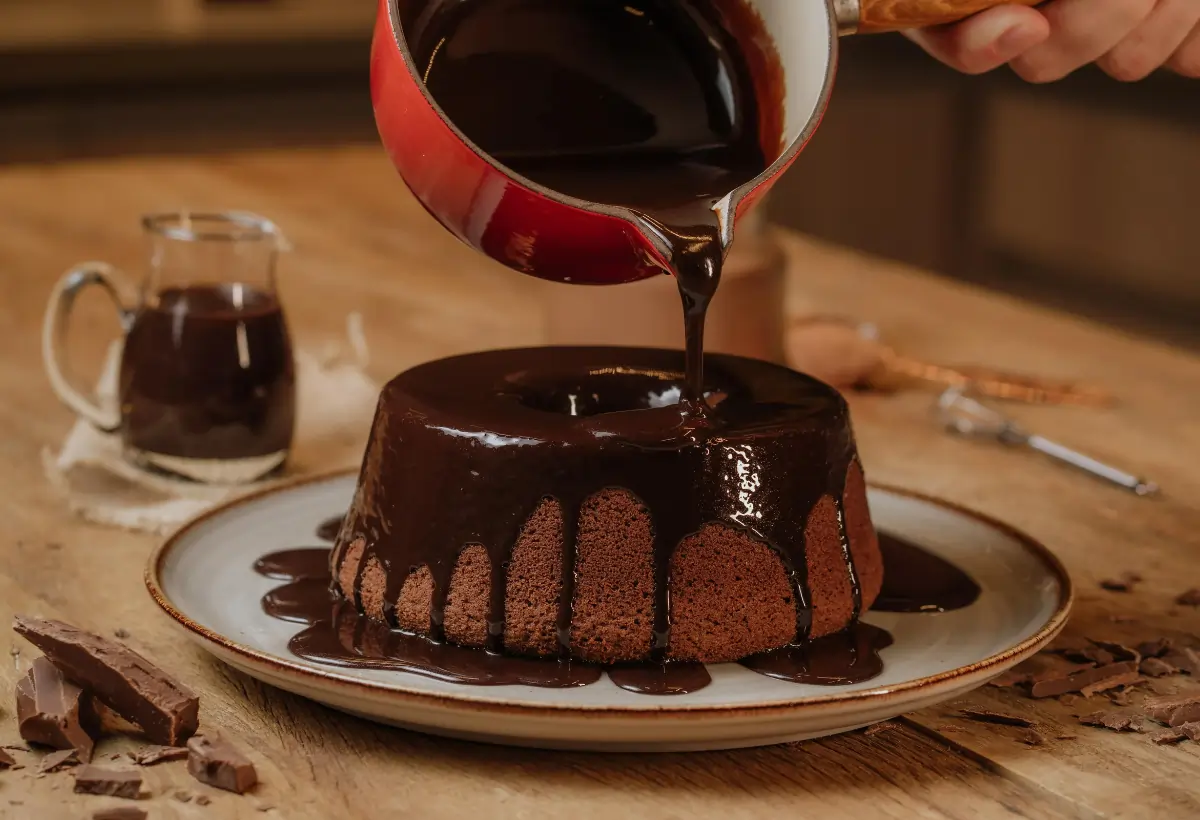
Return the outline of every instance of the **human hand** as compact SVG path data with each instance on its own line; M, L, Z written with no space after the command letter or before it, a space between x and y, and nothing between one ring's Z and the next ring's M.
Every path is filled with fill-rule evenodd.
M984 73L1007 63L1026 81L1041 83L1058 80L1092 61L1112 77L1124 81L1141 80L1162 66L1184 76L1200 78L1200 0L1051 0L1033 8L1011 5L994 7L956 24L905 32L907 36L943 63L968 74Z

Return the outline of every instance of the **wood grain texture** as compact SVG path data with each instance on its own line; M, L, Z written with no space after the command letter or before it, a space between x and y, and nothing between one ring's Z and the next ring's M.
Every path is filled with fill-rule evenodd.
M860 14L859 31L864 33L893 31L911 28L918 28L954 22L994 6L1009 4L1037 5L1044 0L860 0Z
M604 819L622 817L754 820L771 816L841 818L1181 818L1200 814L1200 746L1154 747L1146 737L1078 726L1069 708L991 688L958 703L915 713L891 731L739 752L634 757L524 751L442 740L360 721L268 687L223 666L181 637L144 592L140 572L155 539L91 526L70 518L40 473L40 451L59 442L72 421L44 383L38 358L40 311L56 276L82 258L103 258L136 272L144 269L136 219L143 212L178 205L247 208L277 219L297 248L280 266L283 298L299 346L314 348L340 333L347 312L362 311L378 378L431 358L483 348L539 343L544 323L539 283L511 273L462 246L434 224L396 178L380 149L347 149L11 167L0 170L0 265L6 286L0 359L0 494L6 527L0 538L0 625L17 612L60 618L104 634L128 629L130 645L195 688L202 698L202 729L221 732L253 758L263 783L244 798L200 786L176 762L145 769L150 798L140 803L155 818L487 817ZM919 392L851 397L861 452L872 479L931 493L1002 518L1044 540L1068 565L1082 592L1071 628L1082 634L1128 641L1200 631L1200 612L1170 605L1174 594L1200 583L1200 425L1200 358L1076 319L788 234L784 240L791 265L788 312L850 314L877 323L886 339L905 352L938 361L982 363L1105 384L1123 399L1114 409L1014 408L1028 426L1153 477L1167 489L1161 500L1138 499L1019 452L948 438L930 422L931 394ZM70 774L35 777L37 755L14 751L26 769L0 772L0 818L80 818L117 800L71 794ZM966 705L1017 712L1078 736L1027 749L1009 728L963 721L956 711ZM36 651L3 627L0 631L0 746L18 741L9 694ZM109 309L99 298L81 304L73 347L84 370L116 328ZM346 441L301 442L294 472L356 464L362 437ZM1130 594L1103 593L1096 581L1135 568L1147 579ZM115 738L100 744L98 759L138 744ZM171 798L177 788L212 799L205 808Z

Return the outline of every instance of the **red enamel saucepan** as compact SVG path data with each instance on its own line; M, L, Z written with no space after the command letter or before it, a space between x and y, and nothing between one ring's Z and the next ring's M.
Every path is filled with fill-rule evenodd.
M448 229L465 242L514 269L546 279L589 284L611 284L638 280L664 272L671 254L665 242L631 210L572 198L542 187L506 168L465 137L444 115L428 93L411 56L401 23L409 4L424 0L380 0L372 51L372 95L379 132L393 163L417 198ZM743 0L762 20L756 27L771 38L783 78L783 148L763 174L731 192L722 205L734 218L733 226L791 164L815 131L828 103L837 62L838 36L855 32L879 32L951 22L1007 1L1033 5L1041 0Z

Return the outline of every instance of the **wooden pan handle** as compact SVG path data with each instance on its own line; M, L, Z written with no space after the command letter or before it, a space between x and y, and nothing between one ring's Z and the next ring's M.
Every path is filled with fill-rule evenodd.
M1031 6L1039 4L1043 0L859 0L859 14L858 31L866 33L925 27L957 21L994 6L1012 3Z

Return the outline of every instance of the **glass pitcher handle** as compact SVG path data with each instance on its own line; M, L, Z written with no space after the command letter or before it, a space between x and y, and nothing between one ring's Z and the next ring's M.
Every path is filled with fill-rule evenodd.
M72 385L74 380L65 359L65 341L71 313L76 299L80 292L90 285L99 285L107 292L117 308L123 329L127 330L130 315L120 300L120 286L124 278L116 268L103 262L85 262L71 269L58 281L52 294L44 317L42 333L42 351L44 367L52 387L60 400L77 414L104 432L114 432L120 427L120 414L118 406L104 407Z

